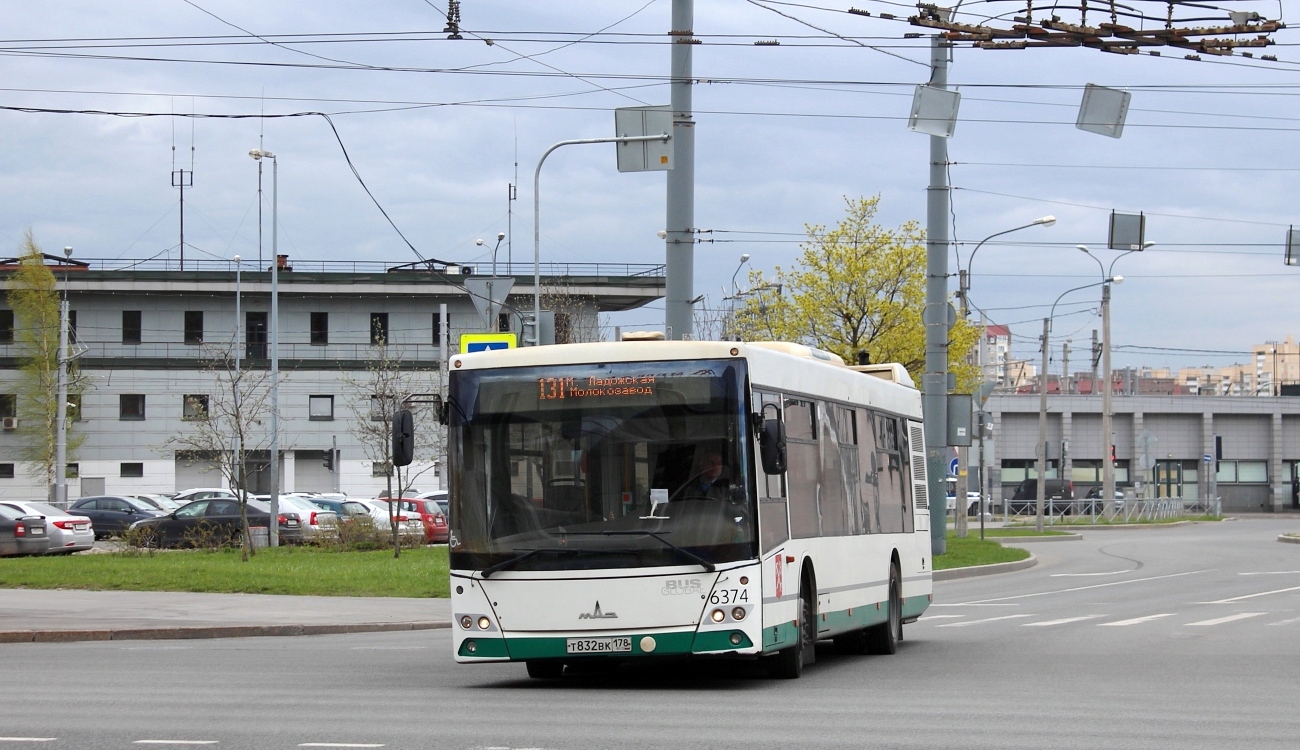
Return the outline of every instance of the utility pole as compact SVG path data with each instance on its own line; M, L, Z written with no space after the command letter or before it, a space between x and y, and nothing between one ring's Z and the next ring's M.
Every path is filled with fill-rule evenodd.
M694 124L692 116L692 46L697 41L693 37L693 0L672 0L671 60L670 106L672 111L673 169L667 172L665 240L666 261L665 334L668 340L693 338L693 261L695 236L694 227Z
M1051 315L1043 320L1043 329L1041 345L1042 361L1039 380L1040 404L1038 427L1037 456L1036 506L1036 530L1041 533L1044 528L1044 511L1047 465L1047 403L1049 339Z
M67 422L69 325L68 278L65 270L63 292L60 304L60 328L57 361L56 409L55 413L56 429L55 475L49 499L56 507L65 508L68 497L66 478L67 450ZM69 246L64 248L65 255L70 259L73 248Z
M930 135L930 181L927 191L927 246L926 293L923 321L925 328L925 371L923 377L923 406L925 438L927 453L927 495L930 507L932 556L946 553L946 480L949 307L948 297L949 211L950 194L947 179L948 156L946 138ZM936 34L931 39L931 87L946 89L948 57L950 45Z
M1110 325L1110 312L1111 284L1109 280L1103 284L1102 297L1102 395L1103 399L1101 432L1102 436L1102 483L1103 503L1108 505L1113 503L1115 490L1115 476L1111 448L1114 443L1112 408L1112 389Z

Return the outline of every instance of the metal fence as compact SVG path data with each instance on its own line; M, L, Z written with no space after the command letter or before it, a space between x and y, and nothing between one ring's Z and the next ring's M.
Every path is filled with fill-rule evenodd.
M1117 499L1108 504L1099 499L1081 499L1067 500L1056 497L1045 499L1043 508L1044 522L1049 525L1107 524L1130 524L1204 515L1220 516L1222 512L1221 499L1191 499L1175 498L1137 499L1131 498ZM1029 522L1037 520L1037 501L1005 500L1002 508L1004 521Z

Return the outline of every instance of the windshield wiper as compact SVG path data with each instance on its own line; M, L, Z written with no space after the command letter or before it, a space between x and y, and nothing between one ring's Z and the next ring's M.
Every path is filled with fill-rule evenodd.
M714 564L686 549L677 545L662 537L660 533L647 530L618 530L614 531L565 532L565 534L575 536L627 536L636 535L652 537L671 549L679 555L686 558L702 567L708 572L714 572L716 568Z
M511 568L529 558L544 553L567 554L623 554L624 550L602 550L578 549L563 547L548 547L528 550L518 555L488 567L480 571L483 578L488 578L494 573Z

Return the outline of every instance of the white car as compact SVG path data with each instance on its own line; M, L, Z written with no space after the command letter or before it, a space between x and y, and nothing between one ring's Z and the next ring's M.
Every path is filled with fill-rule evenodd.
M975 491L968 491L967 493L965 506L967 515L976 515L978 512L978 507L980 499L980 493ZM947 497L947 510L950 514L954 511L956 504L956 497L950 493Z
M384 500L357 500L370 508L370 514L377 529L386 534L391 534L390 505ZM425 537L424 523L418 515L399 512L397 519L399 537L417 537L422 543Z
M91 520L85 516L71 515L66 511L42 502L4 501L4 504L27 515L44 516L49 540L49 546L44 555L65 554L91 549L94 545L95 537Z
M231 499L237 499L236 494L229 489L221 488L192 488L178 492L171 496L172 501L180 505L183 505L192 501L212 498Z

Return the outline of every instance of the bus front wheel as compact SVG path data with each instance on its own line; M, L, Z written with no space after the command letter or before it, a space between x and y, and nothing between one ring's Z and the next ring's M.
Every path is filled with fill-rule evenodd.
M562 676L564 669L564 663L556 660L527 660L526 665L528 676L535 679L557 679Z
M888 594L888 611L886 621L867 629L867 653L879 655L895 654L898 642L902 640L902 617L901 576L897 564L891 564Z
M801 675L805 664L812 663L814 656L816 623L813 618L811 603L806 595L800 594L800 613L798 625L798 639L796 644L780 651L769 658L767 669L769 676L780 679L798 679Z

